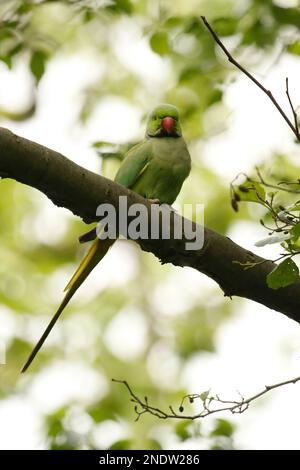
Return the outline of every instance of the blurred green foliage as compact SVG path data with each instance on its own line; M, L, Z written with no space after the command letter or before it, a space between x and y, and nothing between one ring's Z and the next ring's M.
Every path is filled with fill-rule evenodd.
M136 268L126 283L107 286L104 290L76 298L57 328L59 332L50 339L25 379L19 377L19 370L48 317L55 310L67 273L71 273L82 253L75 240L85 230L81 222L68 216L62 236L54 242L41 241L33 230L48 202L44 197L12 181L2 180L0 204L1 230L0 299L4 315L13 316L17 325L8 341L7 364L1 371L0 394L3 400L12 393L30 396L30 385L43 380L45 374L60 359L82 364L104 382L104 394L88 399L72 398L63 406L42 413L44 425L43 445L52 449L96 448L100 446L98 436L106 435L105 426L114 423L123 429L123 435L112 438L107 447L114 449L160 449L165 445L163 436L167 433L179 442L195 439L205 439L207 448L220 449L233 448L234 427L225 419L215 419L210 434L194 429L191 423L168 423L167 431L153 416L144 416L136 423L134 414L123 388L111 383L111 378L126 379L141 394L147 395L155 405L165 407L180 400L187 391L181 389L180 373L191 358L203 351L214 351L216 333L223 321L233 314L230 302L221 299L211 302L217 287L211 286L208 293L192 290L185 296L178 293L178 268L160 265L150 254L141 253L132 243L127 246ZM227 109L223 99L224 90L236 75L219 53L212 39L203 25L199 15L205 14L221 36L229 40L236 57L248 57L250 62L269 60L274 50L299 55L299 39L296 34L300 23L299 7L285 8L282 2L252 0L237 2L231 0L171 1L136 0L79 0L62 1L9 0L0 2L0 59L10 70L23 61L32 75L32 102L28 108L13 112L8 109L0 109L0 118L15 120L25 120L34 115L39 105L39 87L51 63L55 59L89 51L103 64L103 74L84 90L78 120L83 127L96 107L106 96L118 96L137 106L145 116L151 106L154 92L157 98L177 105L181 111L184 132L194 156L193 172L181 195L183 201L206 201L206 225L225 234L235 221L252 217L244 205L238 215L232 212L227 184L202 162L197 147L201 139L208 140L222 130ZM115 32L137 27L142 41L170 67L170 76L163 88L154 90L122 60L116 51L120 39ZM104 334L125 309L136 311L146 326L147 332L144 349L131 359L119 357L103 340ZM97 142L95 147L105 164L102 168L106 176L113 177L123 152L105 142ZM165 358L179 363L172 376ZM214 127L208 130L206 124L208 111L213 114ZM57 381L52 383L49 392L63 386ZM175 293L182 308L169 300ZM76 341L76 333L84 339ZM81 379L74 375L74 382Z
M256 245L261 247L266 245L277 244L285 251L281 252L276 261L281 262L266 276L266 281L268 286L273 289L278 289L297 282L299 275L299 268L292 258L300 254L300 206L299 201L300 185L300 181L297 177L298 171L296 166L281 155L273 157L273 164L271 169L266 167L263 170L263 176L260 169L256 168L255 171L256 175L252 177L242 174L238 175L232 182L230 186L231 196L231 204L233 209L238 212L241 202L248 202L258 204L263 208L262 217L259 221L267 231L268 237L261 240L256 241ZM244 267L247 269L252 268L256 265L250 262ZM237 180L242 176L245 181L241 184L237 184ZM284 170L283 172L277 164L284 164Z

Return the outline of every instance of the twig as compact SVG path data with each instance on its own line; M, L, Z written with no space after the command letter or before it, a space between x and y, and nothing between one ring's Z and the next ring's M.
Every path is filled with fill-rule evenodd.
M276 185L266 182L261 173L258 167L255 168L258 176L258 181L249 177L244 173L240 173L230 182L230 189L231 201L234 201L235 207L232 203L234 209L237 210L237 204L241 199L241 195L235 190L237 189L241 192L247 192L251 190L255 191L256 196L263 206L270 212L276 226L276 228L267 227L265 223L261 220L261 224L266 228L272 232L283 232L293 227L299 223L299 217L295 216L291 211L287 210L282 206L279 206L280 212L278 210L274 205L274 201L275 193L269 193L270 200L263 198L256 189L257 184L280 191L296 194L300 193L300 189L292 189L281 186L283 184L297 184L299 187L299 182L281 182ZM234 185L235 182L241 175L245 177L246 181L240 185ZM248 183L248 188L246 185Z
M248 261L244 263L237 261L233 260L232 264L237 264L242 267L244 268L244 270L252 269L257 266L266 262L266 260L263 260L259 262L252 262ZM281 254L279 257L273 260L272 259L273 263L277 263L279 261L288 257L292 258L294 256L300 254L300 251L295 251L297 252L289 253L291 252Z
M127 389L131 397L131 401L136 404L135 407L135 411L137 415L136 421L139 419L141 415L147 412L162 419L166 419L168 416L168 414L161 410L157 408L153 407L148 404L148 398L146 397L144 398L144 402L136 395L135 394L129 385L127 381L112 379L113 382L120 383L124 385ZM174 412L170 407L172 415L172 416L176 414ZM141 410L138 409L137 405L140 406Z
M300 193L300 189L291 189L283 187L279 185L272 184L265 181L265 180L262 176L260 171L258 167L256 166L255 168L261 184L272 189L275 189L279 191L282 191L294 194L296 194ZM299 182L285 182L283 181L279 184L297 184L299 187ZM249 177L249 181L253 181L255 183L256 181L250 178Z
M210 395L208 391L201 394L192 394L184 396L179 407L179 412L174 411L174 407L169 404L169 412L163 410L149 405L147 396L143 400L136 395L126 380L120 380L112 379L112 381L124 385L130 394L130 399L135 405L134 410L137 415L136 420L138 420L142 414L147 413L155 416L161 419L169 419L194 420L204 418L210 415L226 411L228 411L234 414L240 414L247 410L252 402L263 396L272 390L291 384L295 384L300 381L300 376L271 385L265 385L264 389L246 399L239 393L240 397L240 400L227 400L221 399L218 395L214 396ZM183 405L187 399L191 403L197 400L202 402L202 410L195 414L183 414L184 409ZM218 406L218 404L224 405L228 406ZM213 405L217 406L214 408L210 407Z
M300 134L298 122L298 118L297 113L293 105L292 101L290 97L289 90L289 81L287 76L286 78L286 94L291 108L294 120L295 128L297 132L298 139L300 139Z
M244 177L246 181L263 185L266 187L277 190L277 191L281 191L293 194L300 194L300 189L288 188L282 187L283 184L288 185L295 185L300 186L300 180L298 181L282 181L277 184L272 184L266 181L262 176L260 171L258 167L256 165L255 169L257 173L259 180L259 181L256 180L248 176L246 173L242 172L238 173L231 182L230 185L231 189L234 189L234 184L237 179L241 176L243 176Z
M295 135L298 142L300 142L300 136L298 127L298 123L294 125L283 110L274 97L271 91L267 89L249 72L240 64L236 61L220 39L217 34L208 22L204 16L201 16L202 21L211 34L215 41L223 51L227 57L229 62L236 66L240 70L264 92L269 98L282 116L292 131ZM290 104L292 107L294 120L295 118L295 112L293 107L290 102ZM290 101L289 94L288 96Z

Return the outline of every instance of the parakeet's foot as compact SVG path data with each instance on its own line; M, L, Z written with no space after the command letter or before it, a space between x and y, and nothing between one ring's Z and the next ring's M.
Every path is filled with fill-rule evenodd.
M158 199L149 199L147 200L151 203L149 204L161 204L160 200Z

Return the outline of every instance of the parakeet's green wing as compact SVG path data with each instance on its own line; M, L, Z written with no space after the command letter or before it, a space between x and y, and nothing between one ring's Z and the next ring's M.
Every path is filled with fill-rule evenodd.
M143 173L146 169L151 159L150 143L145 140L144 141L136 145L131 149L127 153L115 177L115 181L120 184L128 188L132 188L132 186L136 183L138 179Z
M149 142L145 138L145 140L138 144L134 146L126 153L117 173L114 180L118 183L130 189L137 183L140 177L144 172L147 168L153 156L151 152L151 147ZM79 238L80 243L85 243L94 240L96 237L96 228L94 228L88 232L83 234Z

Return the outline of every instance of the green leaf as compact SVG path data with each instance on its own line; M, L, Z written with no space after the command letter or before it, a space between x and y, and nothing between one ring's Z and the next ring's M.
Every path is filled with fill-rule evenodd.
M293 43L288 45L287 47L287 51L292 54L296 55L300 55L300 41L297 41Z
M116 441L114 444L113 443L109 449L110 450L126 450L131 449L132 441L128 439L124 439L122 440Z
M10 70L12 69L12 57L7 55L8 56L1 56L0 59L3 63L5 63Z
M129 15L131 14L133 10L133 6L130 0L115 0L115 1L108 4L107 9L115 12L116 13L122 13L122 12Z
M274 4L272 6L272 12L275 19L281 24L293 25L299 28L300 20L300 11L298 7L294 8L287 8L278 6Z
M46 62L48 57L46 53L44 51L38 50L33 52L31 57L30 64L30 68L32 73L36 79L37 82L39 82L43 75L45 71Z
M267 284L269 288L276 289L285 287L297 281L299 274L299 269L295 263L292 259L288 258L283 261L283 262L276 266L276 268L267 275Z
M217 18L217 19L213 21L213 26L215 30L216 30L219 36L229 36L235 34L236 34L237 30L238 22L237 18L227 17L223 17L225 18Z
M287 242L287 246L284 248L287 249L289 251L298 251L300 247L300 223L299 221L290 231L290 238Z
M150 446L148 448L152 450L163 450L161 445L160 442L159 442L155 439L152 439L148 440L146 445Z
M250 181L252 180L247 180L246 182L236 187L235 186L235 190L238 195L240 199L240 201L255 202L260 204L264 204L264 202L266 195L265 191L262 185L256 182Z
M209 394L209 390L208 390L206 391L205 391L200 394L200 398L203 402L204 401L208 398Z
M191 435L188 429L191 423L191 422L187 420L188 421L182 421L177 424L175 428L175 433L183 442L191 437Z
M61 408L56 411L56 412L51 415L49 415L46 419L48 427L48 436L52 437L56 437L59 434L64 430L63 426L62 421L65 416L66 412L66 408Z
M223 419L217 419L215 427L210 434L211 438L213 436L220 436L231 437L234 432L235 429L233 424L227 420Z
M291 235L291 239L292 237L293 241L295 241L299 238L300 234L300 223L298 223L291 229L290 233Z
M97 149L103 147L116 147L116 145L110 142L106 141L96 141L92 143L92 147Z
M123 154L127 152L122 152L124 146L123 146L105 141L97 141L92 144L92 148L96 149L98 156L100 156L103 160L106 159L113 159L122 160Z
M182 17L178 16L175 16L167 18L164 24L165 27L169 29L171 29L181 27L183 22Z
M267 23L260 18L256 18L246 29L243 36L242 43L244 45L248 45L255 44L260 47L264 47L264 46L273 44L277 34L278 34L278 30L274 24L270 23L267 25L265 24Z
M168 54L170 50L169 39L167 33L163 32L156 32L151 36L150 41L150 45L152 50L156 53L162 56L166 55Z

